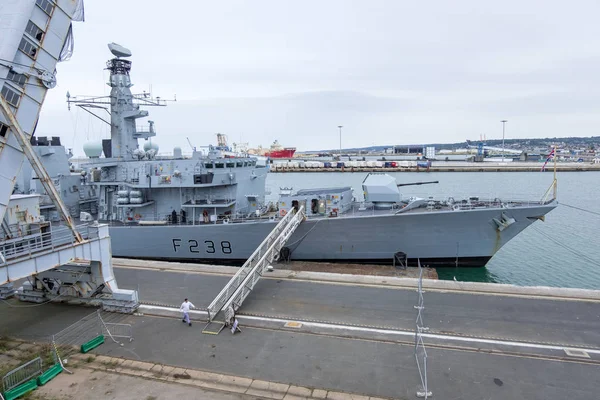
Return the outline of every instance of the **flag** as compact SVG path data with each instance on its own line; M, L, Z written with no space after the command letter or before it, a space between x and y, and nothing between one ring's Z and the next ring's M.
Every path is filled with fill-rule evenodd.
M555 155L555 148L553 147L547 158L544 163L541 169L541 172L544 172L547 164Z

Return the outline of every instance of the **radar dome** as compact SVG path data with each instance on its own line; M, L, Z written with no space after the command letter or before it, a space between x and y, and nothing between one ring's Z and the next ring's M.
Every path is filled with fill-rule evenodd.
M151 149L155 150L156 153L158 153L159 146L155 143L153 143L150 141L146 141L143 146L144 151L148 151Z
M86 142L83 146L83 148L85 155L89 158L98 158L101 156L103 149L102 142L100 141L88 141L90 142Z
M181 147L174 147L173 152L173 154L174 158L182 158L182 151Z

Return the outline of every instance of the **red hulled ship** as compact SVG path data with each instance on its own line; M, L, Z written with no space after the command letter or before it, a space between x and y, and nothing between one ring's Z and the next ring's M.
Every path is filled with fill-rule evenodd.
M275 140L268 150L263 154L266 156L272 158L292 158L296 150L296 147L283 147L279 144L277 140Z

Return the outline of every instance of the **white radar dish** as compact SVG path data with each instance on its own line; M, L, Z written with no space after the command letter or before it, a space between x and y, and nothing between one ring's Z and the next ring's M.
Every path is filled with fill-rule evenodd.
M132 55L131 51L124 47L120 45L113 42L113 43L108 44L109 49L114 56L118 57L129 57Z

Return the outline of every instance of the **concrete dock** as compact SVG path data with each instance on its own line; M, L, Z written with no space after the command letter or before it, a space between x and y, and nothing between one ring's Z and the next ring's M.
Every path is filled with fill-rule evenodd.
M225 330L218 336L201 334L205 308L236 270L230 267L199 267L188 264L115 260L115 273L121 287L139 289L143 305L138 316L113 316L133 325L135 341L122 347L110 344L101 345L96 351L101 354L202 370L340 393L368 396L399 399L415 398L419 377L414 357L414 330L416 314L416 280L385 276L361 276L314 272L276 270L260 281L239 312L242 333L234 335ZM426 280L424 320L430 330L424 337L427 348L429 385L435 398L470 399L592 399L598 397L597 380L600 362L600 291L545 288L521 288L509 285L468 283ZM0 304L0 335L39 340L88 314L91 309L55 304L19 309ZM197 323L190 327L180 323L177 307L186 296L200 309L192 315Z

